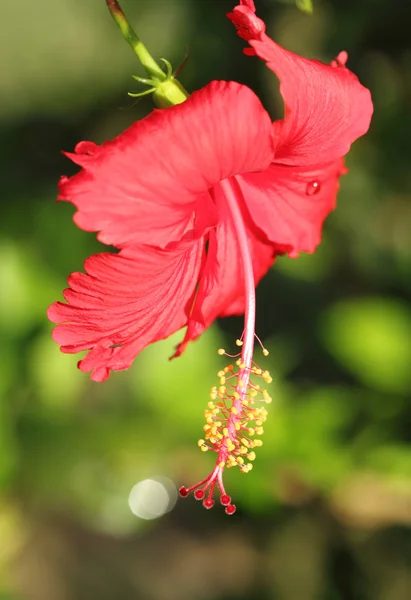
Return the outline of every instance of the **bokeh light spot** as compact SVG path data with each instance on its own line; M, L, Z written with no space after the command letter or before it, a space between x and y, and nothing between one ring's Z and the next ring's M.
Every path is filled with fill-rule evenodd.
M128 503L133 514L142 519L151 520L160 517L171 510L174 506L176 501L177 495L176 489L173 483L169 480L165 478L159 478L155 479L146 479L141 481L134 486L129 494Z

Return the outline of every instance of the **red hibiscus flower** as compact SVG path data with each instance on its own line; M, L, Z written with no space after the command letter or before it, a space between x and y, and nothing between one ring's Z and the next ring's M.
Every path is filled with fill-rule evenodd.
M254 452L266 413L265 408L255 408L255 401L270 402L269 394L254 382L257 376L269 382L270 376L253 362L255 311L255 287L281 252L296 257L300 251L313 252L320 241L323 221L335 205L339 176L344 172L343 159L355 139L367 132L372 112L370 93L344 65L347 56L343 54L330 66L298 56L280 47L265 34L265 24L256 16L253 0L244 0L228 15L250 47L245 53L258 55L279 78L285 106L285 119L273 123L257 97L248 87L234 82L212 82L175 107L157 110L134 124L115 139L100 145L82 141L68 157L82 168L71 178L61 177L58 199L69 201L78 209L73 219L83 230L96 231L99 240L118 249L118 253L101 253L85 260L85 273L73 273L64 294L66 303L56 302L49 308L48 317L58 325L52 334L64 353L89 352L78 365L96 381L104 381L113 370L129 369L138 352L148 345L186 327L185 335L174 355L181 355L188 342L198 337L219 316L246 314L238 368L230 365L220 372L220 386L212 390L201 449L217 451L217 464L208 478L191 488L180 488L183 496L192 490L208 509L214 504L212 497L217 484L228 515L236 510L222 484L223 467L238 464L243 471L250 470Z

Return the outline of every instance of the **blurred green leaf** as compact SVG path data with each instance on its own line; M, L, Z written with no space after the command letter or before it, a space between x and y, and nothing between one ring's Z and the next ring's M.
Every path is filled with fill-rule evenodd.
M5 488L7 489L12 481L15 469L18 463L18 457L16 441L14 435L12 414L11 413L11 408L5 398L0 396L0 489Z
M131 373L134 387L138 399L144 398L144 402L148 403L148 411L161 417L167 427L176 426L176 435L181 436L185 432L190 432L196 439L201 436L203 421L203 411L207 406L210 388L217 383L217 371L225 366L227 359L218 355L217 350L221 345L221 339L217 329L213 327L207 331L196 341L190 344L182 356L171 361L169 360L183 336L183 332L179 332L167 339L150 346L143 351Z
M369 452L367 458L367 465L371 466L374 470L382 471L391 475L403 478L409 480L408 474L411 472L411 448L405 444L396 444L394 445L382 445Z
M307 253L303 253L297 258L279 257L276 262L274 268L289 277L307 282L323 280L331 271L335 262L336 254L335 250L333 246L332 240L325 236L315 253L311 254Z
M79 359L78 355L63 355L51 337L49 331L34 340L29 349L29 369L30 377L40 401L46 406L57 409L68 408L76 405L82 396L82 392L88 383L88 376L78 371L76 367Z
M325 312L320 322L320 334L325 346L341 363L349 371L368 386L385 392L398 393L409 393L411 381L411 311L406 305L393 299L375 297L340 301Z

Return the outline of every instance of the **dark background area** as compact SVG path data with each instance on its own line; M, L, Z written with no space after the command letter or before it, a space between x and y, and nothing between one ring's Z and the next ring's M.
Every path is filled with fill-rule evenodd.
M180 335L145 349L128 372L115 373L107 383L95 384L76 369L77 356L62 355L50 338L51 326L44 315L48 305L60 297L69 273L81 269L86 256L105 249L91 234L78 230L71 220L72 206L54 203L59 175L75 173L75 168L61 153L82 140L104 141L153 109L150 97L136 103L126 93L140 89L130 75L144 72L118 32L102 0L21 0L3 3L0 27L0 167L1 189L0 251L0 600L140 600L406 600L411 597L411 432L411 199L410 195L411 3L405 0L314 0L313 16L302 14L291 1L256 0L258 15L266 20L269 35L292 51L328 62L344 48L349 54L348 65L372 91L376 111L369 134L355 144L346 162L351 172L343 177L337 210L326 221L322 245L314 255L280 259L258 288L258 331L271 355L263 363L273 373L272 396L264 441L250 475L229 471L225 480L239 510L229 518L218 505L210 512L191 499L176 500L176 488L204 477L213 461L197 449L210 388L221 365L217 347L233 348L242 328L241 318L219 321L177 361L167 362ZM122 7L155 58L166 57L176 69L189 47L189 61L180 79L190 92L215 79L234 79L254 88L274 118L283 115L276 77L257 59L242 55L243 44L224 14L234 7L234 0L122 0Z

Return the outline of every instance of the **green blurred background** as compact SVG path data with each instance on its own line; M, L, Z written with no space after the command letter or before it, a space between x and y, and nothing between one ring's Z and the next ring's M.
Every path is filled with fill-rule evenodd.
M408 600L411 596L411 450L410 446L411 332L411 204L410 199L411 2L398 0L315 0L313 16L302 14L292 1L256 0L259 15L267 21L269 34L292 51L329 62L342 48L349 52L349 66L373 92L375 114L370 133L356 143L347 160L351 172L343 178L338 209L326 222L323 243L315 255L280 259L258 288L258 331L271 353L264 363L273 374L273 402L254 470L248 476L229 470L225 482L239 509L234 517L226 517L219 506L208 512L192 499L176 501L175 487L191 484L206 475L214 457L200 453L195 442L202 431L204 409L220 363L217 347L232 348L242 329L240 318L219 321L177 361L167 362L177 338L150 347L137 358L131 371L116 373L105 384L95 384L76 369L77 356L62 355L51 339L45 312L51 302L60 298L68 273L81 269L86 256L104 249L92 235L78 230L71 221L72 206L54 203L58 177L76 170L61 153L85 138L101 143L153 109L150 97L135 103L126 94L139 88L130 74L144 74L107 13L104 0L3 0L0 27L0 87L1 191L0 249L0 600L209 600ZM282 114L276 79L258 60L241 55L244 45L225 16L235 0L122 0L123 7L155 57L167 57L176 67L190 48L190 58L181 78L188 91L215 79L233 79L252 86L274 117ZM169 512L155 519L137 517L129 507L144 517Z

